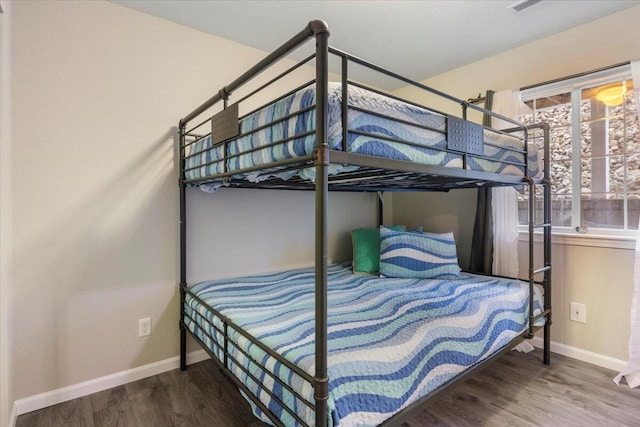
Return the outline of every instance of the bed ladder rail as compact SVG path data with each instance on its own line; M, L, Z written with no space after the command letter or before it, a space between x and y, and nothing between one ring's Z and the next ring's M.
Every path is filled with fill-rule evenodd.
M540 180L535 180L529 177L525 178L528 188L528 242L529 262L528 277L530 298L529 299L529 328L524 338L533 338L535 330L535 322L541 318L545 318L544 331L544 340L543 360L546 365L550 364L550 327L552 322L551 317L551 275L552 271L551 254L551 232L552 228L551 211L551 191L549 150L549 126L545 123L528 126L527 128L542 131L544 143L544 178ZM541 230L543 251L543 262L541 267L536 267L534 244L537 230ZM541 313L534 314L534 293L536 284L542 285L544 292L544 305ZM536 222L536 211L537 191L542 186L542 222ZM540 281L535 278L542 274L543 276Z

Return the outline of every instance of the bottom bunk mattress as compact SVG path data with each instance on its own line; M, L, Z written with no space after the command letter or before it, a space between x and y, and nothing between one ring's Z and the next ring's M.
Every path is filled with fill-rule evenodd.
M354 275L350 263L330 265L328 269L328 326L329 426L375 426L502 348L524 332L528 325L529 284L521 281L462 273L457 279L399 279ZM190 287L185 300L185 324L220 360L224 360L223 321L209 309L207 305L313 377L315 369L314 268L306 268L271 274L199 283ZM314 411L293 395L291 389L310 402L314 402L312 385L230 327L227 366L286 426L301 425L300 421L283 408L278 399L309 426L314 424ZM258 367L247 355L268 369L289 387L284 387ZM535 312L541 312L542 291L535 287ZM252 404L256 416L269 423L259 408ZM262 390L261 385L269 389L273 396ZM248 375L240 365L253 375Z

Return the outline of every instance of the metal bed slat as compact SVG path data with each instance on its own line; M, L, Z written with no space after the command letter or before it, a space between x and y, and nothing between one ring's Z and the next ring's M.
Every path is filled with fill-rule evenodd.
M184 133L187 135L191 135L191 131L192 132L210 121L211 117L208 117L197 125L193 126L193 127Z
M226 320L233 329L240 334L259 347L268 354L273 357L295 373L307 381L313 384L313 378L306 372L258 340L250 334L239 327L225 316L216 310L194 293L187 288L186 292L199 303L205 307L220 319Z
M535 321L551 313L551 311L550 309L546 309L537 315L533 316L530 321Z
M315 57L315 53L310 55L306 58L300 61L293 66L253 91L236 101L238 103L246 100L258 93L267 87L294 71L307 63ZM312 79L307 85L313 83Z
M255 128L254 128L247 132L240 134L231 141L235 140L248 135L251 135L269 127L305 113L315 109L315 104L304 108L293 112L277 119ZM309 129L309 131L313 131L316 129Z
M231 361L247 375L254 383L271 397L275 402L301 425L304 426L308 426L310 425L303 420L279 398L274 394L265 386L251 373L245 368L236 360L231 356Z
M371 189L376 187L376 191L447 191L451 189L468 188L476 188L483 185L490 185L486 181L474 179L465 180L449 178L435 178L428 176L421 177L404 172L395 176L403 179L390 179L384 180L378 177L369 184L362 183L360 178L356 177L357 185L351 182L347 175L341 175L337 177L330 177L329 186L331 190L345 191L348 187L348 191L374 191ZM247 182L242 180L238 181L229 180L228 185L237 188L277 188L295 190L313 190L313 183L296 177L293 177L286 181L277 178L267 179L258 183ZM491 183L492 186L511 185Z
M377 157L332 150L330 154L332 162L336 163L393 170L398 171L412 172L418 174L441 176L450 178L473 179L486 182L507 183L515 185L526 183L523 176L509 175L500 175L486 172L448 167L423 164L401 160Z
M300 138L304 138L313 134L316 131L309 131L303 133L294 135L271 143L259 146L253 147L250 149L243 151L215 160L192 167L184 170L186 172L208 166L215 163L225 162L233 158L248 154L275 146L284 144L290 141ZM265 169L264 165L256 165L261 169ZM272 163L268 164L271 165Z
M551 227L551 223L543 223L539 224L534 224L534 228L542 228Z
M462 156L461 152L441 147L424 145L416 142L399 139L380 134L356 130L348 129L349 133L365 136L376 139L381 139L387 141L418 148L425 149L449 153L455 155ZM527 164L511 161L495 159L491 157L470 153L466 153L468 157L476 159L481 159L495 162L503 164L508 164L525 168Z
M446 130L442 129L439 129L424 125L419 123L397 118L392 116L352 105L348 105L347 108L353 110L358 111L379 117L381 118L388 119L391 121L404 124L431 131L447 135L446 134ZM348 122L343 120L343 125Z
M533 270L533 274L537 274L548 271L551 269L551 266L546 266L536 269Z
M225 178L234 175L240 175L260 170L265 170L264 166L255 166L253 167L245 168L230 172L228 172L190 179L184 179L183 184L190 184L199 182L210 181L217 179ZM275 169L280 166L285 166L293 164L304 164L313 160L313 156L311 155L306 156L283 160L271 163L270 166Z
M511 165L526 168L526 163L522 163L514 161L503 160L495 159L491 157L487 156L479 155L468 153L468 157L475 159L481 159L483 160L496 162L498 163Z
M249 388L233 375L224 375L229 379L257 406L261 409L261 410L270 420L276 427L284 427L284 424L274 415L271 412L257 397L255 397ZM187 328L188 333L194 338L209 355L212 360L226 373L227 368L198 336L188 329ZM185 369L181 369L183 372L186 368L186 365Z
M279 384L293 395L295 399L302 403L306 406L315 411L315 405L304 397L300 395L290 386L287 383L280 379L268 369L259 364L253 357L248 354L245 350L238 346L233 342L230 343L256 366L258 367L270 376L279 383Z
M239 117L239 121L265 108L266 107L283 99L308 86L312 85L316 80L310 80L285 93L280 96L276 98L271 100L257 108L256 108L244 115Z
M364 84L349 80L348 84L377 94L422 109L435 113L444 117L449 116L446 113L418 103L413 102L385 92ZM493 133L504 135L524 142L525 138L517 135L513 135L513 132L522 132L525 128L520 127L501 130L482 125L481 126L482 128ZM351 109L354 106L350 106ZM501 147L508 149L507 147Z
M248 132L238 134L238 135L231 139L226 141L222 141L211 145L211 147L202 150L194 153L190 153L190 154L184 158L188 159L197 155L211 150L218 147L246 136L251 135L274 125L287 120L291 118L305 113L314 109L315 108L315 104L311 106L291 113L273 121L267 123L259 127L255 128ZM223 157L220 161L225 159L227 157ZM260 146L263 147L268 147L266 146Z
M397 101L435 113L440 115L444 117L448 116L448 114L425 105L414 102L383 91L379 89L364 84L356 81L348 80L348 84L377 94Z
M514 152L520 154L526 154L526 152L527 151L511 147L505 146L504 146L490 142L487 142L485 139L484 144L484 145L502 149L508 151Z
M444 147L430 146L426 146L422 144L416 142L404 140L376 133L369 132L352 129L348 129L348 132L357 135L365 136L370 138L379 139L404 145L419 148L442 152L449 153L456 155L460 155L460 153L458 152L451 151Z
M188 314L185 313L185 317L193 322L196 328L197 328L205 335L211 340L211 344L217 348L220 352L224 354L225 350L223 344L220 344L217 339L216 339L198 324L194 318ZM216 330L224 336L224 333L219 330L215 325L210 325L215 328L216 328Z
M240 352L252 363L288 391L299 401L311 409L315 411L315 405L307 400L306 398L300 395L283 380L278 377L266 367L262 365L252 356L236 343L233 341L228 342L235 347L234 348ZM185 317L192 321L196 327L198 327L212 342L223 354L228 355L228 348L224 347L190 315L185 313ZM225 333L212 323L204 316L192 307L191 307L195 314L196 314L206 323L224 337L228 338L228 334ZM208 305L203 307L208 309Z
M258 151L270 148L275 146L282 145L288 142L298 139L305 138L314 134L316 130L312 130L294 135L281 139L274 142L258 146L253 147L249 149L227 156L224 160L228 160L245 155ZM263 165L261 168L265 169Z
M477 111L515 125L519 127L521 124L515 120L469 103L467 101L460 99L438 90L430 87L418 82L396 73L385 69L377 65L353 55L330 46L329 51L337 55L346 57L351 61L385 75L404 82L411 86L434 94L440 97L460 105L465 109L469 107Z

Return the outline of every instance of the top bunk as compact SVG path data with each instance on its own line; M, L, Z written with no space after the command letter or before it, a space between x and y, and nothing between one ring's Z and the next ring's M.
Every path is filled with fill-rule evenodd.
M328 190L348 191L396 191L443 190L549 182L549 146L548 127L544 124L526 125L424 85L328 45L328 30L324 21L311 21L307 27L212 97L180 121L181 184L213 192L221 187L236 187L311 190L315 188L316 167L326 167ZM366 69L368 75L378 74L395 79L420 92L456 105L461 114L452 115L386 92L351 77L354 66ZM237 89L246 85L257 85L254 80L261 73L275 69L274 65L286 55L316 37L316 52L235 100L232 96ZM507 123L506 129L496 129L467 119L469 111ZM315 77L301 84L291 77L295 71L315 66ZM275 92L279 94L254 108L257 100ZM339 73L329 73L329 60L337 61Z

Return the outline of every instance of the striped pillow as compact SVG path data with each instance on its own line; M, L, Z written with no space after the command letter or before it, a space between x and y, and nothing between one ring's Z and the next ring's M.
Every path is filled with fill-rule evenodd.
M384 277L405 278L451 278L459 276L460 270L458 263L453 232L439 234L396 231L381 226L380 231L381 240L380 263L380 275Z

